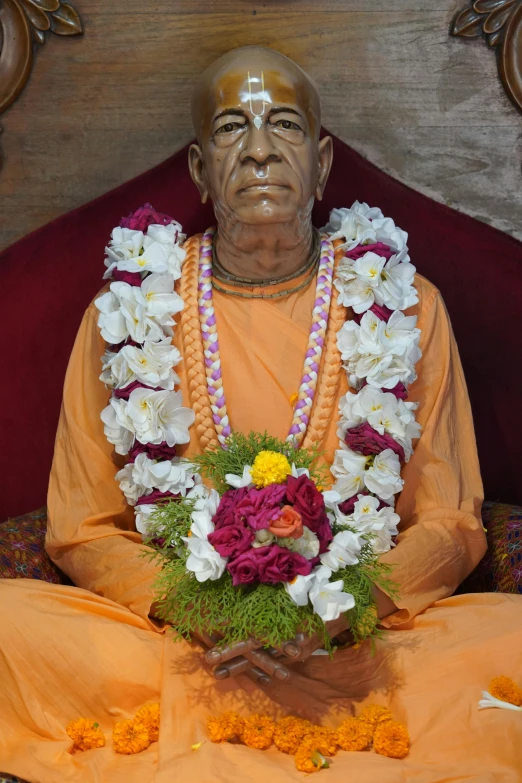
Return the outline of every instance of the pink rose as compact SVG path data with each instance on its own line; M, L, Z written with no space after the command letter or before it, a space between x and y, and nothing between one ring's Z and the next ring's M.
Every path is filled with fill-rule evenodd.
M269 530L272 534L278 537L287 537L297 539L301 537L303 533L303 527L301 515L291 506L286 505L281 508L277 517L270 523Z
M141 287L142 282L142 278L140 272L131 272L123 270L114 269L112 273L112 278L116 281L120 281L125 282L132 286Z
M176 456L176 447L174 446L170 447L165 441L159 444L142 444L136 441L129 452L129 462L134 462L139 453L146 453L149 458L161 461L166 460L170 460Z
M259 573L259 581L263 583L276 584L280 582L290 582L298 575L308 575L312 569L312 564L303 556L299 554L288 550L277 545L273 545L265 548L269 551L258 563Z
M146 231L149 225L154 224L159 224L166 225L172 222L173 218L163 213L157 212L150 203L145 203L144 205L126 217L122 217L120 221L120 227L135 230Z
M254 531L245 525L238 525L232 524L221 527L208 535L208 540L214 547L222 557L227 557L234 558L249 549L254 539Z
M145 388L150 389L154 391L159 391L163 390L159 387L154 388L147 385L138 381L133 381L126 386L122 388L115 388L113 391L113 396L117 398L128 400L131 392L137 388Z
M384 391L394 394L398 400L399 399L406 400L408 397L408 393L406 387L402 382L398 382L396 386L390 389L385 389Z
M216 530L224 526L232 525L236 525L235 511L238 504L244 497L247 493L248 489L244 487L237 489L233 489L226 491L222 496L217 511L212 520Z
M345 253L346 257L351 259L356 260L363 256L368 252L373 252L376 254L389 260L396 251L392 250L387 244L380 242L364 245L360 244Z
M405 459L405 455L403 447L398 443L387 433L381 434L376 431L367 421L357 426L348 430L345 435L345 443L351 450L366 456L378 454L387 449L392 449L403 463Z
M244 497L237 505L235 511L235 519L237 523L247 522L254 530L267 529L272 521L278 515L280 508L280 504L285 496L286 486L273 484L261 489L252 488L248 490Z
M287 480L286 499L300 514L304 523L308 527L315 532L315 526L321 519L325 511L324 499L321 493L317 489L313 481L308 477L304 475L297 478L289 476Z
M380 305L375 302L369 309L369 311L375 314L378 319L388 322L388 321L393 311L384 305ZM354 313L354 320L358 325L361 321L364 313Z
M228 562L226 567L232 577L233 586L250 584L257 580L259 575L259 560L267 554L261 551L269 547L262 547L264 548L251 549L239 555L239 556Z

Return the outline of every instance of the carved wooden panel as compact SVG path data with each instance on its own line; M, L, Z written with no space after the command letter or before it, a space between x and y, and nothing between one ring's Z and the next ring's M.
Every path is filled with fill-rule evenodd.
M522 112L522 0L474 0L469 7L458 13L453 22L450 31L451 35L465 38L484 37L489 46L496 49L498 70L501 81L508 96L517 108Z
M0 114L12 104L24 88L31 72L36 47L45 43L50 32L60 36L83 35L82 21L75 10L69 3L58 0L1 0L0 5Z

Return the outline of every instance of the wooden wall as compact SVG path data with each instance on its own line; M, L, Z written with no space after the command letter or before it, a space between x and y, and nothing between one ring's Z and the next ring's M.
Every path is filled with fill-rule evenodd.
M302 64L318 82L322 96L324 125L381 167L416 188L515 235L522 236L521 211L522 204L520 135L521 117L506 99L497 76L494 56L481 41L466 42L448 37L449 24L462 0L207 0L73 0L86 28L83 39L50 39L38 54L32 78L19 100L2 116L4 164L0 172L0 248L47 221L91 199L163 160L192 137L188 108L191 85L196 74L222 52L239 45L257 43L277 48Z

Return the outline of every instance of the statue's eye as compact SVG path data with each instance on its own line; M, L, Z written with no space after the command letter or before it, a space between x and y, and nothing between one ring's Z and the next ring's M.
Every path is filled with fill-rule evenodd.
M275 123L275 125L282 128L286 130L301 130L301 128L295 123L289 120L280 120Z
M230 133L234 131L239 128L243 127L243 123L233 122L228 122L216 130L216 133Z

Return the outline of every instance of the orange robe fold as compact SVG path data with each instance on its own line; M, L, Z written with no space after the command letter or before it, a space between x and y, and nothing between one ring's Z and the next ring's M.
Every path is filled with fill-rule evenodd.
M114 456L99 417L110 395L99 380L104 345L96 324L97 312L92 304L84 318L69 362L50 484L48 552L78 587L55 586L28 580L0 581L0 768L38 783L108 781L115 783L160 783L189 777L202 783L226 783L302 780L291 758L273 749L263 752L232 745L214 745L205 739L205 718L229 708L246 715L259 710L275 716L294 712L331 727L366 703L385 703L410 728L412 752L403 762L366 753L339 753L324 778L333 781L440 783L459 780L518 782L522 763L522 722L517 713L497 710L477 712L479 696L494 675L507 674L522 683L522 598L497 594L449 597L485 553L485 538L480 517L482 492L470 407L454 336L440 294L429 282L417 275L420 303L407 311L418 316L423 354L408 399L419 402L417 417L423 432L403 473L405 485L396 505L401 521L398 545L382 558L394 566L393 577L399 587L398 611L383 621L390 628L372 656L369 645L337 651L332 660L319 655L295 666L289 682L260 689L244 675L218 684L208 672L201 651L184 642L177 642L149 617L157 566L145 557L130 509L113 477L125 460ZM214 291L214 301L221 351L223 381L231 426L236 431L265 430L284 439L292 418L291 396L299 387L311 320L315 284L276 300L244 299ZM132 716L144 703L161 702L161 739L138 756L118 757L111 748L110 734L116 719ZM71 755L65 725L79 716L93 717L107 734L106 748ZM317 444L330 464L337 445L337 401L322 444ZM177 368L186 405L190 401L183 362ZM195 435L182 451L187 457L201 450ZM349 391L344 375L339 380L337 398ZM182 333L178 326L174 340L184 356ZM196 752L191 745L204 742Z

